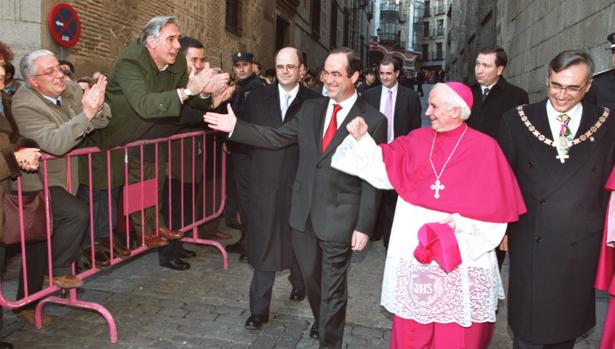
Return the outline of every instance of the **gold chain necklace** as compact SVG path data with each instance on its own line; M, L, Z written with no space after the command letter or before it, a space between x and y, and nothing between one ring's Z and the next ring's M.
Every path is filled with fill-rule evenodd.
M567 150L574 145L576 145L589 139L592 143L594 140L593 134L595 134L609 117L609 110L606 108L602 108L604 109L603 113L596 122L590 129L578 137L572 140L567 147ZM551 147L557 148L557 142L539 132L533 124L529 120L524 111L523 106L518 106L517 108L518 114L521 120L532 134L540 141ZM564 157L558 155L558 159L564 164ZM565 157L568 158L567 154Z

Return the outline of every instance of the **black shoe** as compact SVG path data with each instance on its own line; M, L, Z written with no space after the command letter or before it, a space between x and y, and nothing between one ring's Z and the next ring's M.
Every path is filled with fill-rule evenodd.
M243 253L241 253L239 257L239 261L242 263L247 263L248 257L247 259L247 254Z
M13 348L13 344L6 342L2 342L4 341L0 342L0 349L11 349Z
M183 271L181 270L186 270L190 268L190 264L178 258L177 259L161 264L160 265L160 266L174 270Z
M197 256L195 255L197 255L195 251L184 249L182 249L178 254L179 257L182 258L192 258Z
M319 328L317 323L315 323L311 326L310 333L310 337L313 338L318 339L319 337Z
M241 242L242 241L238 241L225 247L226 251L230 253L238 253L245 254L245 250Z
M249 330L257 330L261 328L263 324L269 322L269 316L259 316L251 315L247 320L245 324L245 328Z
M290 294L290 295L289 299L292 301L300 302L306 298L305 290L300 290L293 288Z

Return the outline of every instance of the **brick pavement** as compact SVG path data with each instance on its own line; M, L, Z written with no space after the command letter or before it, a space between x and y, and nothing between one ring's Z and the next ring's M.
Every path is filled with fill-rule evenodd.
M279 273L274 287L271 313L274 318L259 331L246 331L243 325L249 314L248 291L251 275L250 266L237 262L237 254L230 254L230 267L225 272L218 253L212 247L192 247L199 255L191 260L192 269L180 272L158 267L156 252L151 252L87 280L79 298L101 303L112 313L117 323L119 340L116 345L110 344L106 324L101 316L92 312L48 304L45 314L50 315L53 322L40 330L10 312L6 312L2 336L20 348L115 348L222 348L226 349L243 348L267 349L274 348L318 348L317 342L308 336L312 319L307 300L297 304L287 299L290 288L287 272ZM390 331L390 317L379 305L380 286L385 254L381 242L369 244L368 250L354 255L349 277L349 303L344 348L372 349L387 348ZM491 349L511 348L511 343L505 320L506 308L503 302ZM596 339L601 331L600 327L593 336L577 345L575 349L597 348ZM14 294L14 279L6 283L7 295ZM598 299L600 319L606 306L605 299Z

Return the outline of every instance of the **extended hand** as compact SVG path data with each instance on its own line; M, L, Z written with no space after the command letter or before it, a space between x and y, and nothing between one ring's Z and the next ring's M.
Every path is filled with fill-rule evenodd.
M354 230L352 235L351 244L351 249L354 251L360 251L364 249L367 244L369 240L369 236L356 230Z
M237 120L237 119L230 104L228 104L227 107L228 114L221 114L217 113L209 112L204 115L204 120L208 125L212 129L225 132L230 133L234 130Z
M20 168L27 171L33 171L38 169L39 165L39 161L41 154L40 149L36 148L22 148L17 151L14 154Z
M365 121L362 117L358 116L359 117L356 117L347 124L347 130L353 137L357 141L359 141L361 137L367 133L368 129L368 127Z
M104 102L105 94L107 83L107 76L101 75L98 79L96 83L89 88L86 87L86 89L83 94L82 101L82 105L83 111L87 118L91 120L102 107Z

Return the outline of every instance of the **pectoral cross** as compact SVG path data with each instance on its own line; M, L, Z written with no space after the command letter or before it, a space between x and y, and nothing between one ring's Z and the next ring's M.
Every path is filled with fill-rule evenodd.
M439 190L443 190L446 188L440 183L439 179L437 179L434 184L433 183L430 187L431 190L435 190L434 198L438 199L440 196L439 192L441 191Z
M569 155L565 154L559 154L555 157L558 159L559 159L562 164L566 162L564 161L569 158Z

